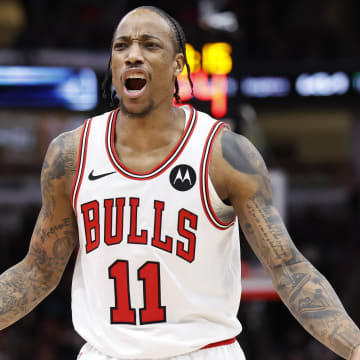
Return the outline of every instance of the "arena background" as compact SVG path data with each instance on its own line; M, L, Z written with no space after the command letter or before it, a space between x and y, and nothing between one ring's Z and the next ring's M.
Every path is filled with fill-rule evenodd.
M276 203L297 246L332 283L353 319L360 325L359 205L360 147L360 21L360 3L355 0L295 0L291 1L239 0L128 1L124 0L65 0L56 2L41 0L0 0L0 271L6 269L24 257L40 205L39 176L43 157L50 140L59 133L79 126L85 118L108 109L101 96L100 86L107 64L112 33L119 20L128 10L140 5L153 5L161 7L180 21L187 35L189 56L195 81L195 96L190 99L186 83L182 83L182 94L193 105L222 119L253 141L265 158L272 175ZM244 294L239 313L244 329L239 340L249 360L325 360L338 358L313 339L300 327L274 293L267 277L244 240L242 244ZM59 286L37 309L22 320L0 333L0 360L57 360L74 359L83 342L72 329L70 309L70 285L74 261L73 257Z

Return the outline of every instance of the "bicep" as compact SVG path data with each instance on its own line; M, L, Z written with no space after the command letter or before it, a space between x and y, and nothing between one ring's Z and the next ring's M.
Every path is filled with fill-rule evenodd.
M66 191L67 184L69 179L68 171L65 166L66 151L63 139L58 139L50 145L45 158L41 175L42 205L31 239L29 249L26 260L33 270L37 270L42 277L51 283L56 283L60 278L77 241L77 229L75 216L71 204L69 196Z

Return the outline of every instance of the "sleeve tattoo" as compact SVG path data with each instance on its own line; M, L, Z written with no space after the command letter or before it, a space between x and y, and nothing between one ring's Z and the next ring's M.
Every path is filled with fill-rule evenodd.
M257 256L268 270L272 278L274 286L282 299L296 319L316 338L344 358L348 358L355 347L360 344L360 331L347 314L331 285L304 257L298 250L291 240L280 216L272 204L271 186L267 170L262 158L252 144L242 137L227 131L222 135L222 152L224 158L233 169L242 174L246 175L256 183L255 192L239 202L238 213L243 232Z
M37 220L27 255L23 260L9 269L0 276L0 328L4 328L28 313L54 289L59 281L77 240L76 221L70 206L70 201L65 192L65 178L71 176L75 170L75 159L71 137L59 136L50 146L43 164L41 177L42 197L42 207Z

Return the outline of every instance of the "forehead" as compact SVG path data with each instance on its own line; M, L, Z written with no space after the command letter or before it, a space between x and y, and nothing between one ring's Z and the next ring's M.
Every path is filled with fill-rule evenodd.
M129 13L122 19L117 28L114 34L114 38L122 36L135 36L137 37L145 34L149 35L153 35L159 38L164 41L173 41L173 34L169 24L162 16L153 11L146 9L138 9Z

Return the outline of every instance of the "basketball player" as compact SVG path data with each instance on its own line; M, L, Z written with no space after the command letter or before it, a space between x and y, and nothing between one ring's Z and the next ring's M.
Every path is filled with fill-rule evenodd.
M177 77L186 65L185 38L177 22L159 9L142 6L127 14L120 22L113 36L111 57L105 87L107 95L112 82L120 102L118 109L85 121L81 128L60 136L51 143L44 161L41 178L42 188L42 206L26 257L0 276L0 327L5 328L28 313L56 287L75 245L79 245L72 286L72 310L75 329L86 341L77 358L86 360L115 359L237 360L245 358L235 338L242 329L236 317L240 299L240 258L238 221L255 253L271 275L274 285L285 304L302 325L317 339L345 359L360 360L360 331L346 313L336 294L324 277L305 259L292 242L272 202L269 177L261 156L246 139L233 133L223 124L188 106L173 107L173 91L178 100Z

